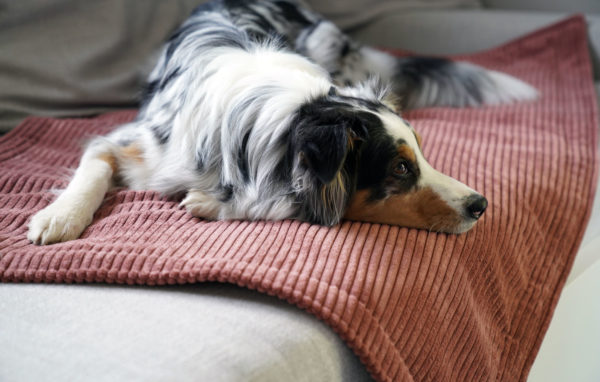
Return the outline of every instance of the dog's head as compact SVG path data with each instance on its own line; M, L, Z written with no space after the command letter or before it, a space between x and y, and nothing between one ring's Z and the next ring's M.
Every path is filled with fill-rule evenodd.
M295 159L293 174L296 189L299 193L306 220L322 224L335 224L343 216L347 219L412 227L451 233L462 233L472 228L488 206L484 197L464 184L435 170L425 159L421 150L420 137L407 121L400 117L386 101L384 92L370 91L365 87L358 88L331 89L328 94L303 105L295 117L291 152Z

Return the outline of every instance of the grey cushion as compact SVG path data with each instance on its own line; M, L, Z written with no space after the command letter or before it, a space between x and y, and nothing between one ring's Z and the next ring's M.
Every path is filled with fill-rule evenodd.
M570 12L568 13L578 12L591 14L592 13L600 13L600 1L596 0L521 0L482 0L483 5L488 8L520 10L549 11L560 12Z
M308 4L314 9L343 28L352 28L371 20L380 15L422 9L443 9L480 7L480 0L330 0L326 1L316 0L307 0Z
M387 14L362 27L350 32L355 38L368 44L384 47L405 49L423 54L454 54L475 52L491 48L568 17L571 13L559 12L526 12L479 9L439 10L400 12ZM595 78L600 79L599 61L600 45L600 15L586 15L589 28L588 33L591 47L592 61L595 68Z
M60 0L19 0L0 2L0 132L11 128L26 115L60 116L73 115L88 115L120 108L137 106L136 99L149 68L150 60L170 34L201 0L114 0L92 1Z

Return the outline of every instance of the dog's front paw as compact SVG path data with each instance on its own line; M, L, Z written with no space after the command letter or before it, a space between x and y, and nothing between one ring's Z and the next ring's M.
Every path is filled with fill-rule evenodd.
M180 204L181 207L185 207L188 212L193 216L213 220L217 219L218 217L221 204L215 197L198 190L190 190Z
M33 216L28 226L29 230L27 237L33 244L44 245L77 239L88 225L91 223L92 217L86 216L79 211L62 206L61 203L53 203Z

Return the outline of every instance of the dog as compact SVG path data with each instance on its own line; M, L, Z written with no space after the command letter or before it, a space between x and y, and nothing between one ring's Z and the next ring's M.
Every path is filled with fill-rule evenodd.
M419 135L399 113L401 109L434 106L477 106L535 99L537 90L515 78L467 63L435 58L397 58L351 40L330 22L293 0L219 0L200 6L168 40L149 78L138 117L107 135L90 140L70 183L54 202L33 216L29 224L28 240L41 245L77 239L89 224L108 190L115 186L158 191L167 195L186 194L181 203L193 216L208 219L293 219L328 226L334 225L345 219L398 225L451 233L464 233L474 226L487 207L487 199L469 187L435 170L424 158Z

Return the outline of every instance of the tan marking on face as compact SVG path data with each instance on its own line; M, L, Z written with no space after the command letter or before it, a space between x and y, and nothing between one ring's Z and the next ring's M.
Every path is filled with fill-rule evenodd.
M393 195L384 200L374 202L368 201L369 191L365 190L358 191L351 200L345 214L346 219L403 226L407 227L428 229L433 231L448 232L452 233L457 231L464 220L457 211L452 208L433 191L429 188L425 188L404 194Z
M107 163L111 168L114 174L115 173L116 173L118 168L117 164L117 160L113 154L111 153L103 153L98 156L98 160L99 159Z
M133 144L131 144L131 145L123 147L120 151L122 156L126 159L134 161L139 163L143 162L142 150L137 145Z
M421 146L422 148L422 139L420 134L413 130L415 136L418 144L420 148Z
M416 157L415 153L411 147L407 144L402 144L397 147L397 149L398 153L401 158L408 160L415 164L416 161Z

